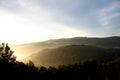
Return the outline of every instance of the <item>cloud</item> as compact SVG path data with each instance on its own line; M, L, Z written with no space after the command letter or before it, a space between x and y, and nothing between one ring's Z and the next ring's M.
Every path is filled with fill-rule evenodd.
M104 24L101 25L106 26L108 25L111 24L111 20L113 20L114 18L114 20L120 17L120 13L118 12L115 13L110 15L102 18L101 19L100 21Z
M119 11L120 5L119 7L119 2L114 1L112 2L108 0L103 0L97 1L99 0L94 1L84 0L62 0L64 1L58 0L1 0L0 3L0 22L1 22L0 26L2 26L1 29L9 29L6 31L9 32L12 37L17 37L16 34L20 37L19 38L15 40L18 42L22 42L26 41L27 42L40 40L44 40L52 38L68 37L81 36L96 36L107 35L111 34L111 33L115 35L116 33L118 36L118 33L120 30L118 29L119 25L118 21L120 16ZM6 40L10 38L6 38L1 35L1 36L6 39L3 40ZM7 37L7 33L3 34ZM12 41L13 39L9 40ZM40 35L35 35L38 34ZM20 40L23 39L25 40Z
M25 1L19 0L17 0L21 9L17 12L8 7L1 6L2 8L0 10L0 23L1 21L0 27L2 31L0 32L1 40L7 42L21 43L26 42L32 42L36 41L49 39L52 38L71 37L78 36L84 36L87 34L84 31L75 29L74 27L70 27L66 25L62 24L58 22L52 21L51 18L56 15L57 17L57 13L49 10L40 5L36 5L33 3ZM68 19L67 17L66 19ZM5 34L2 34L3 33ZM9 35L11 36L8 36Z
M108 7L103 8L98 11L99 16L106 16L113 13L114 12L120 9L120 5L119 7L120 3L120 1L118 1L113 3L112 3L107 6Z
M99 27L103 28L103 31L102 32L107 35L119 35L120 29L119 28L120 24L119 26L120 16L120 10L119 12L120 8L119 4L120 6L120 1L114 1L116 2L112 2L110 3L106 6L96 11L99 11L97 12L99 23L100 21L101 26Z
M54 23L54 26L60 30L54 35L58 38L63 37L63 38L67 37L65 38L69 37L82 36L90 36L90 34L86 32L81 29L82 30L72 27L62 24Z
M18 12L21 8L20 4L19 4L18 0L0 0L0 8L2 8L6 9L10 11Z
M46 17L48 13L45 14L45 11L41 10L40 9L40 8L35 6L31 4L32 9L27 6L29 4L25 3L27 4L23 6L22 7L18 13L15 12L11 10L11 8L9 9L3 6L1 6L2 8L0 10L0 23L1 21L0 27L1 31L0 32L1 40L7 42L5 41L10 42L18 43L25 42L36 41L37 39L42 40L48 39L47 37L53 34L54 32L54 30L53 30L48 27L49 25L48 18L46 18ZM39 11L43 11L44 14L40 14L40 12ZM33 8L34 10L34 11L32 10ZM38 11L36 10L40 10ZM42 35L43 34L45 35ZM9 35L11 36L8 36Z

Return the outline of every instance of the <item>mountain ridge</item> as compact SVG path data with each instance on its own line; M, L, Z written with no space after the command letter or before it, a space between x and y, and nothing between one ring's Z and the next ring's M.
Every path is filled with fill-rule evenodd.
M12 48L16 54L23 55L25 55L25 57L35 53L37 53L44 49L48 49L57 48L69 45L86 45L98 47L107 48L116 48L120 49L120 37L118 36L113 36L111 37L107 37L99 38L93 37L95 38L87 37L80 37L68 38L56 39L48 40L43 42L29 43L31 44L17 45L12 47ZM19 59L19 56L18 57Z

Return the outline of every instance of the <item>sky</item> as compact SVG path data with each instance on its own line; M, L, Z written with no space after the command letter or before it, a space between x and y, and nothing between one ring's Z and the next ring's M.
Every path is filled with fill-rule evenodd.
M5 42L19 44L24 43L37 42L52 39L62 38L81 37L97 37L116 36L120 36L120 0L0 0L0 42Z

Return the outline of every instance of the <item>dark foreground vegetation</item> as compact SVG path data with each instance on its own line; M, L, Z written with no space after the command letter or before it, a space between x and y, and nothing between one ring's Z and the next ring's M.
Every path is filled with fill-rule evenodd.
M13 53L10 49L8 45L7 44L4 48L4 43L3 45L0 49L0 78L4 80L120 80L120 58L108 61L102 62L103 63L98 63L97 60L93 59L94 60L88 60L81 63L74 64L68 65L61 65L58 67L51 67L53 66L46 67L42 66L38 67L36 67L32 61L30 61L26 64L25 64L22 62L20 62L16 61L16 57L12 55L14 54Z
M51 66L47 68L43 66L39 67L39 68L34 66L34 65L31 61L27 64L25 64L21 62L19 62L9 63L3 60L0 60L0 78L2 78L4 80L9 80L7 79L14 80L120 80L120 60L115 62L109 62L101 64L96 63L96 60L86 61L82 64L65 65L62 65L56 68L55 67L51 67Z

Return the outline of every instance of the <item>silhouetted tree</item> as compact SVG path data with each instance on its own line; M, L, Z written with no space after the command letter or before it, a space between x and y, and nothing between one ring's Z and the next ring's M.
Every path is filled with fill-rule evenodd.
M16 61L16 56L13 55L14 52L12 50L11 51L9 46L7 42L7 44L3 43L2 44L1 46L0 44L0 60L3 60L10 63L12 62L12 63Z

